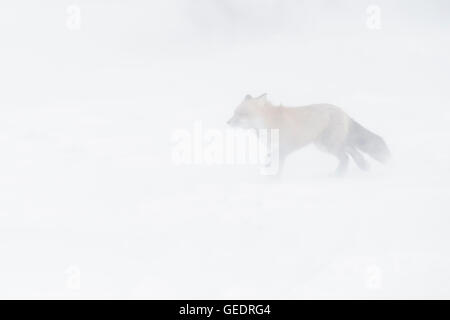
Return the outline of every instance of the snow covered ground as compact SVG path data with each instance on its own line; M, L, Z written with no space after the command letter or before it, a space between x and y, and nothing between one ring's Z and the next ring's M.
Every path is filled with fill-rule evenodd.
M65 26L73 11L66 11L68 5L49 0L34 4L1 5L1 17L6 27L1 29L0 160L0 298L267 298L450 298L450 255L449 251L450 203L450 83L449 8L445 1L378 1L382 14L381 30L366 28L367 1L288 1L200 1L195 5L183 0L147 4L140 1L74 1L81 14L79 29ZM249 166L176 166L172 161L171 134L177 129L191 130L197 120L210 129L223 130L236 105L249 93L256 95L268 91L270 101L291 106L322 102L335 103L368 128L384 136L394 156L388 167L372 162L371 172L361 172L353 165L345 178L330 178L337 161L309 146L289 158L282 179L276 183L260 175L257 168Z

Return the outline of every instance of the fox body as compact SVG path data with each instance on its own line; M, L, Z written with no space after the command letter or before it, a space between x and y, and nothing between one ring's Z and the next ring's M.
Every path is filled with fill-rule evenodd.
M228 122L229 126L247 129L279 129L278 151L280 170L285 159L289 154L311 143L315 144L318 148L335 156L340 161L335 173L340 174L346 172L350 156L362 170L368 170L369 166L362 153L367 154L376 160L383 163L389 159L390 155L389 149L382 138L364 127L355 121L339 108L330 104L317 104L299 107L293 107L273 106L264 95L254 98L248 95L236 109L233 116Z

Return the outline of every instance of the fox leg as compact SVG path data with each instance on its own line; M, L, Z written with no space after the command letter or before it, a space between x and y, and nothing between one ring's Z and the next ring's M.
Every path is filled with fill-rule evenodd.
M279 162L278 167L279 167L278 170L276 177L277 175L277 178L279 178L281 177L284 166L285 161L286 157L284 154L280 154L279 157L278 164Z
M338 158L339 162L337 169L336 167L335 174L336 176L340 176L344 174L347 171L349 159L348 154L344 151L343 150L333 154Z
M339 163L338 166L332 175L336 176L340 176L344 174L347 170L349 159L349 157L344 147L337 147L339 148L331 147L321 141L318 143L316 143L320 150L324 151L334 156L338 159Z
M355 147L349 146L347 149L347 151L360 169L364 171L370 170L369 169L369 165L365 158L364 157Z
M273 176L274 180L278 180L281 178L286 156L282 153L281 152L278 156L278 161L276 173Z

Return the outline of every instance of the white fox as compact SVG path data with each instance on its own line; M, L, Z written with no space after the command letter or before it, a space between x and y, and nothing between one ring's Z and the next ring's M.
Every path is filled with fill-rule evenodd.
M339 164L336 170L336 174L341 175L347 170L350 155L360 169L369 170L369 165L360 151L364 152L379 162L385 163L390 157L390 152L384 140L355 121L339 108L330 104L317 104L299 107L273 106L267 99L267 95L263 95L255 98L247 95L243 101L236 109L233 116L228 122L229 126L247 129L279 129L278 153L279 161L278 175L280 173L286 156L295 151L311 143L323 150L337 157Z

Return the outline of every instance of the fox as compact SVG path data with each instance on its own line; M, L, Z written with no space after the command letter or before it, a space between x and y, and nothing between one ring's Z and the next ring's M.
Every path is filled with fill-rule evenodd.
M337 158L338 162L334 175L341 176L347 172L350 157L362 171L366 171L370 168L364 154L385 165L391 157L391 153L383 138L364 127L349 116L340 108L331 104L314 104L296 107L275 106L267 98L267 93L257 97L246 95L244 99L236 108L231 118L227 123L230 127L245 129L267 130L278 129L278 171L277 176L281 175L282 168L287 156L294 152L308 145L313 144L321 150L332 155Z

